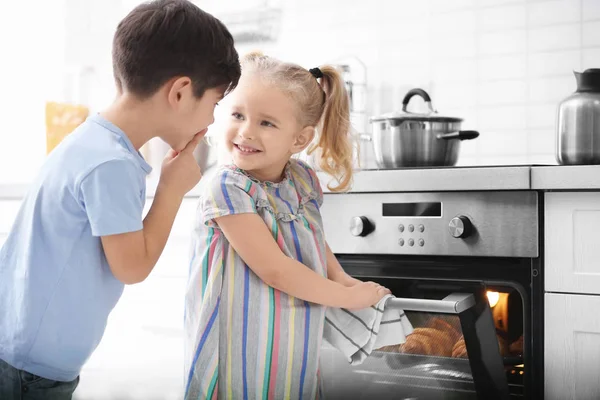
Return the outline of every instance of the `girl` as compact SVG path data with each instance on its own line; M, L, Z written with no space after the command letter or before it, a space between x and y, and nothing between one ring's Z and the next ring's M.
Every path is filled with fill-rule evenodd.
M327 66L310 70L255 53L242 60L242 76L236 89L232 92L230 120L224 134L223 142L234 164L220 167L214 176L206 181L199 203L194 233L194 244L186 302L186 376L185 389L186 399L315 399L317 391L317 372L326 306L353 309L365 308L377 303L390 291L374 283L356 280L345 273L326 243L319 209L323 199L317 175L309 166L291 157L306 149L313 140L316 126L320 128L316 147L320 150L322 168L337 178L339 185L331 190L343 191L349 187L352 175L352 153L349 138L349 106L344 84L335 68Z

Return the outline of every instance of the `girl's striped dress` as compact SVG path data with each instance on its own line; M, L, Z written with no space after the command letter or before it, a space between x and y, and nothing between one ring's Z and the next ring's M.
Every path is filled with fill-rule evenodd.
M263 219L282 251L321 275L326 276L326 261L325 242L319 209L322 201L322 194L316 173L302 161L291 160L286 167L284 180L280 183L258 182L234 166L223 166L206 182L199 202L193 237L191 264L186 297L185 338L185 399L316 399L318 383L318 361L324 323L325 307L289 296L263 283L234 251L213 220L218 217L232 214L255 213Z

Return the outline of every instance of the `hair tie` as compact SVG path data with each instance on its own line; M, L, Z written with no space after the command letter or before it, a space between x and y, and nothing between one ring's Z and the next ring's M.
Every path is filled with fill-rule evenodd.
M317 79L321 78L324 76L322 70L321 72L320 68L316 67L309 70L310 73Z

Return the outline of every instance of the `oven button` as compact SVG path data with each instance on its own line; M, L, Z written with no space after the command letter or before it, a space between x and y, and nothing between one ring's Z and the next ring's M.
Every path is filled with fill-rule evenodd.
M419 246L423 247L425 243L423 239L419 239L418 242Z
M405 242L404 239L400 238L398 241L399 246L404 246Z
M405 228L403 224L400 224L398 227L399 232L404 232Z
M449 226L449 231L452 236L456 238L465 238L469 236L472 232L473 228L472 224L468 217L461 215L455 217L450 221Z
M408 242L409 246L412 246L410 247L414 246L414 241L413 239L409 239Z
M359 217L353 217L350 224L350 231L353 236L362 237L366 236L374 231L375 227L368 218L363 216Z
M408 226L408 231L410 232L414 232L414 227L412 224Z
M422 232L420 233L424 232L424 224L423 226L422 224L418 226L419 232Z

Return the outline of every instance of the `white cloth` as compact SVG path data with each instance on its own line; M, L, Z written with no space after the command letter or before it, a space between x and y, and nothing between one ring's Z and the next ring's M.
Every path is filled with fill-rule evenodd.
M352 366L360 364L370 355L373 350L384 346L400 344L406 342L406 336L413 332L413 328L403 310L391 307L386 308L386 303L393 295L387 295L379 301L377 305L364 309L351 311L346 309L334 308L328 308L325 318L324 331L324 339L344 354Z

